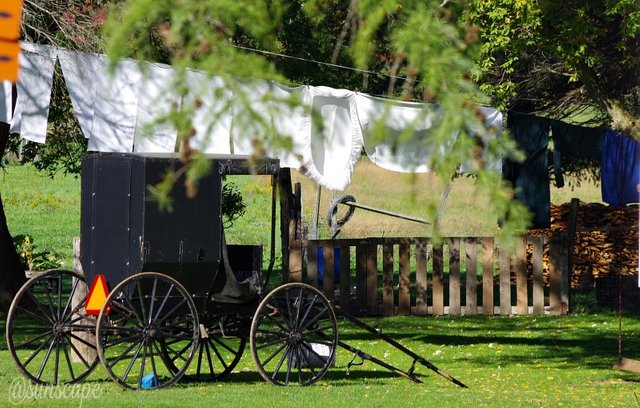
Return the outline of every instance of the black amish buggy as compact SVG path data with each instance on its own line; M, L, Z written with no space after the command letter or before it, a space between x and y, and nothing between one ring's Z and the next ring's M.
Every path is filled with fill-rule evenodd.
M211 172L199 181L197 197L189 198L184 186L184 166L175 154L91 153L84 157L82 163L81 226L81 261L83 274L69 270L51 270L36 274L19 290L9 310L6 331L8 348L17 367L34 383L50 385L75 383L84 380L100 362L112 380L126 389L154 389L168 386L183 378L202 380L220 380L230 374L238 363L249 339L252 358L261 376L269 383L310 385L320 380L334 364L337 346L354 353L354 359L371 361L416 382L422 382L413 372L418 362L459 386L463 384L384 334L334 305L315 287L302 283L285 283L266 293L275 258L276 185L280 170L278 161L273 158L252 162L246 156L208 155ZM258 174L272 177L272 197L270 214L271 234L268 269L262 272L262 246L235 246L226 244L221 212L223 177L242 174ZM413 359L412 367L405 372L338 339L337 314L390 344ZM164 179L169 169L178 176L170 193L171 211L161 210L148 189ZM102 282L106 289L96 308L93 294L100 291Z

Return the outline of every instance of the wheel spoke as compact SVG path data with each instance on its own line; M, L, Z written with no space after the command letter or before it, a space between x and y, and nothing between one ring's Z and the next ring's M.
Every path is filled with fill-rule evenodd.
M147 344L143 342L143 351L141 359L141 364L138 376L138 381L137 383L140 387L142 383L142 379L144 375L144 370L146 361L147 351Z
M135 352L126 369L123 375L120 379L121 383L125 383L128 376L138 356L140 351L144 345L145 344L141 341L140 343L132 343L131 347L129 351L137 344L138 348ZM124 352L123 355L128 353L128 350L125 354ZM115 366L115 363L110 366Z
M136 280L136 285L139 298L139 300L143 321L142 319L143 324L147 322L146 310L144 302L144 297L142 291L141 284L141 280Z
M54 346L55 342L55 337L53 337L51 342L41 366L37 376L36 376L39 381L45 368Z
M27 291L28 295L31 299L33 303L37 306L41 313L41 317L45 317L51 325L55 323L55 321L51 319L53 316L53 312L47 313L41 304L35 297L31 291ZM28 310L21 307L20 307L23 311L27 311Z
M48 331L30 339L26 340L15 347L16 349L20 349L27 345L39 340L47 336L50 336L53 332L52 330L48 330Z
M300 330L304 330L304 327L306 327L304 323L305 322L318 298L318 297L319 296L315 295L312 301L308 303L308 306L306 311L303 317L300 322L303 328Z
M49 341L53 339L53 335L51 335L33 352L30 356L21 366L26 367L33 359L37 354L45 348Z
M186 298L183 298L180 302L173 307L170 311L159 320L154 323L158 326L159 326L163 323L170 317L172 316L174 312L175 312L187 302Z
M73 369L70 356L69 355L69 351L65 345L64 344L66 340L67 340L65 336L61 336L61 343L62 341L63 348L62 348L64 353L66 362L71 376L72 382L76 380Z
M46 314L39 315L19 305L18 304L17 309L24 313L28 314L30 316L44 323L50 327L54 324L53 323L50 319L46 318ZM42 309L41 306L40 309Z
M217 347L212 343L210 345L211 349L212 348L218 359L225 369L229 368L228 367L221 354ZM232 353L234 353L234 351L225 345L222 345ZM222 344L221 342L217 341L218 343Z
M84 339L70 332L67 333L67 334L74 339L93 349L96 349L96 345L91 343Z
M168 290L164 297L164 298L158 309L155 316L154 315L153 321L157 321L157 320L165 305L172 291L175 286L172 283Z
M284 349L284 351L277 365L271 378L271 379L275 381L275 378L277 374L278 374L283 363L288 354L289 350L289 346L290 345L286 344L281 348L278 349L280 350ZM276 355L274 353L270 358L271 358ZM265 361L264 366L268 363Z
M278 343L285 342L288 340L288 337L282 337L263 343L262 343L256 346L256 349L261 349L278 344Z
M301 328L300 327L300 331L304 331L308 329L309 327L310 326L314 324L324 317L324 315L328 314L328 310L326 307L321 311L319 312L314 316Z
M68 343L75 353L85 366L85 367L90 368L91 366L86 360L83 355L76 347L73 343L73 342L68 339L67 340ZM95 345L94 348L95 350Z
M130 351L135 347L142 343L136 342L132 342L122 353L118 355L116 359L110 362L111 367L114 367L127 356ZM134 357L134 361L139 351L139 347L138 349L135 353ZM141 341L143 340L139 338L137 338ZM132 364L131 362L130 365Z
M150 302L150 306L147 324L151 324L152 320L154 304L155 304L155 298L157 283L157 277L153 282L151 297Z
M211 375L214 375L215 369L214 371L213 362L210 351L211 346L209 342L205 343L206 352L208 363L208 365ZM222 358L220 358L221 363L222 362L226 369L227 367ZM217 351L214 346L214 351L215 351L217 355Z
M262 362L262 365L265 366L277 355L283 350L283 349L288 348L288 344L289 343L285 342L277 348L273 353ZM282 362L278 365L278 367L280 366ZM284 359L284 353L283 355L282 359L283 357Z
M60 316L62 321L64 321L63 317L66 316L67 311L71 304L76 290L80 281L79 279L74 279L73 285L69 296L66 304ZM78 304L82 304L85 302L81 302ZM71 313L70 316L72 315Z

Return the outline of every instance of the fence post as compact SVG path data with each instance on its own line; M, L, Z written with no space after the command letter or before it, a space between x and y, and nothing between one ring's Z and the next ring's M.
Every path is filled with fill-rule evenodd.
M427 296L427 275L426 277L427 269L427 241L420 239L416 245L416 304L415 313L418 315L428 315Z
M469 238L464 241L464 245L466 258L465 266L466 264L466 290L465 311L465 315L477 315L477 242L475 238Z
M95 335L93 331L88 332L80 331L73 334L78 338L84 340L84 342L71 337L72 351L72 361L77 362L85 361L90 363L97 358L96 349L88 346L83 342L95 344ZM73 237L73 270L84 277L83 269L80 260L80 237ZM76 306L84 302L88 293L88 286L92 283L88 281L86 285L78 284L72 300L72 309L76 309ZM96 325L95 319L84 317L75 324L82 325ZM74 314L73 320L81 316Z
M349 245L342 244L338 247L340 247L340 304L343 309L348 311L350 310L351 286L351 281L350 283L351 276L350 257L351 253Z
M393 287L394 279L394 261L393 244L389 242L385 242L383 245L383 314L386 316L390 316L394 314L394 285Z
M499 280L500 302L500 315L511 315L511 274L510 255L505 247L503 247L499 249Z
M449 267L449 315L460 315L461 311L460 280L460 238L451 238L449 241L449 260L450 258Z
M493 238L487 237L489 238L483 238L482 242L483 264L483 314L489 316L494 315L494 283L493 279L494 269L494 243Z
M517 315L524 315L528 314L528 293L527 270L527 262L526 258L527 254L527 237L517 238L516 247L515 265L516 273L516 282L517 294L516 298L517 304Z
M367 314L371 316L377 315L378 311L377 310L377 285L378 281L377 260L377 243L375 242L370 242L366 249L367 253L366 258L366 292Z
M544 314L544 285L543 276L544 266L543 262L544 242L543 238L539 237L529 237L529 242L531 243L533 252L532 256L533 294L533 314Z
M550 269L549 267L550 281L549 308L551 314L566 314L568 311L568 292L569 288L568 279L568 267L567 240L565 236L553 236L550 240L549 256L550 260Z
M399 246L399 314L404 315L409 315L411 311L410 292L410 246L408 240L402 239Z
M356 245L356 295L355 299L356 303L355 308L355 313L359 315L366 315L366 297L367 293L366 289L367 279L367 246L368 244L366 240L361 240Z
M440 243L433 246L433 279L432 283L433 295L433 307L432 312L435 316L444 314L443 278L443 245Z

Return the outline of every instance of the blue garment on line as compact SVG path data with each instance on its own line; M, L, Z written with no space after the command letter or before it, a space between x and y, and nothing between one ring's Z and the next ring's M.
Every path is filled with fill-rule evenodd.
M640 184L640 143L628 137L623 134L609 129L605 134L601 164L601 181L602 197L603 201L613 206L619 206L639 201L638 185Z

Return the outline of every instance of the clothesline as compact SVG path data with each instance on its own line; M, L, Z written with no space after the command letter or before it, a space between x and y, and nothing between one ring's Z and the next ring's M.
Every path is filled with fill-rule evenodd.
M320 86L301 86L293 88L267 81L244 82L208 76L204 71L186 70L187 93L183 96L173 88L176 72L171 66L125 59L120 62L112 76L107 73L108 59L102 54L83 53L42 45L23 43L20 59L21 68L16 109L13 118L5 118L11 125L11 131L28 140L40 143L45 143L49 104L55 64L59 61L68 92L82 130L92 151L127 152L173 152L176 148L177 130L171 124L156 121L177 109L190 117L194 134L189 147L208 153L252 154L257 142L262 143L267 154L280 158L282 166L302 169L305 175L330 190L343 190L349 183L355 164L363 149L375 164L394 171L426 172L431 154L443 155L450 146L439 146L428 133L434 131L439 113L436 106L421 103L393 101L347 90ZM502 129L502 114L491 108L481 108L485 116L485 127L497 132L479 132L485 137L494 137ZM275 137L276 133L290 138L290 146ZM380 141L377 131L382 124L386 138ZM321 116L323 126L316 126L313 114ZM407 128L413 129L407 137Z

